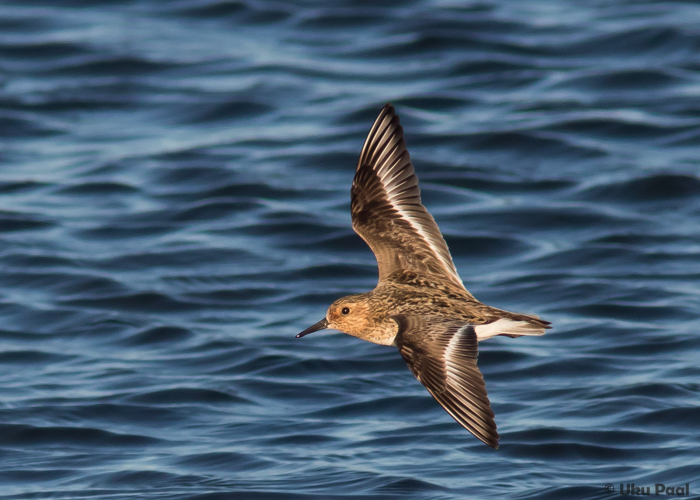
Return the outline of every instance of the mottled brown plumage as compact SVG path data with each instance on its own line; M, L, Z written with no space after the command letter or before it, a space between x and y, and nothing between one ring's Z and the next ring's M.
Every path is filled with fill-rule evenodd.
M300 337L325 328L332 328L374 343L396 346L412 372L451 416L484 443L497 449L499 438L482 376L477 366L478 342L496 335L514 337L543 334L549 323L531 315L517 314L487 306L478 301L466 290L457 272L446 244L434 220L421 203L419 186L403 137L403 131L392 106L387 103L371 128L360 155L351 192L351 210L354 230L367 242L377 258L379 270L379 282L374 291L340 298L330 306L324 319L296 336Z

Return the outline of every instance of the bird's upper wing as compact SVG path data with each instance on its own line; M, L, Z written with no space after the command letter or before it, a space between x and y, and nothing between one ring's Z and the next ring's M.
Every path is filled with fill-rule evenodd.
M351 190L351 211L354 230L367 242L377 258L380 281L397 271L413 271L427 277L436 276L463 289L462 282L456 270L446 244L433 218L422 205L418 183L403 136L403 130L392 106L387 104L382 110L370 131L361 152Z
M499 437L482 375L477 366L478 346L476 333L473 326L464 322L436 317L399 315L394 318L399 325L399 332L396 337L395 341L400 353L415 376L446 411L459 423L486 444L497 449Z

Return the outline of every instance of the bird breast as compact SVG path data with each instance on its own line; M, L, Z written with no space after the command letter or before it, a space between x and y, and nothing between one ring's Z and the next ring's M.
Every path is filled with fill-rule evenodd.
M363 332L360 338L361 338L370 342L382 345L393 345L395 337L398 333L399 327L397 323L393 319L388 318L378 323L376 323Z

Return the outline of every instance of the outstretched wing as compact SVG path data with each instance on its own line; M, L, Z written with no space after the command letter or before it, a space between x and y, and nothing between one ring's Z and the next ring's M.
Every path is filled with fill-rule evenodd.
M493 448L498 448L499 437L482 375L477 366L478 346L477 337L474 326L463 322L434 317L407 316L401 315L394 318L399 325L399 332L396 337L395 343L411 371L443 408L459 423L479 439Z
M386 279L395 271L413 271L425 276L436 276L463 289L461 280L456 270L446 244L434 220L421 203L419 186L403 136L403 130L392 106L386 104L371 129L361 152L351 190L351 211L354 230L367 242L377 258L380 280Z

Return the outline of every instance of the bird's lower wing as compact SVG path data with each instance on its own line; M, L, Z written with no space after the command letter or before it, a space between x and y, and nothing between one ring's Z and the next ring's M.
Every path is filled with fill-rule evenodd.
M446 411L459 423L479 439L493 448L498 448L499 437L482 375L477 366L478 342L474 326L463 322L443 318L399 315L394 318L399 325L399 332L396 337L395 341L400 353L415 376Z

